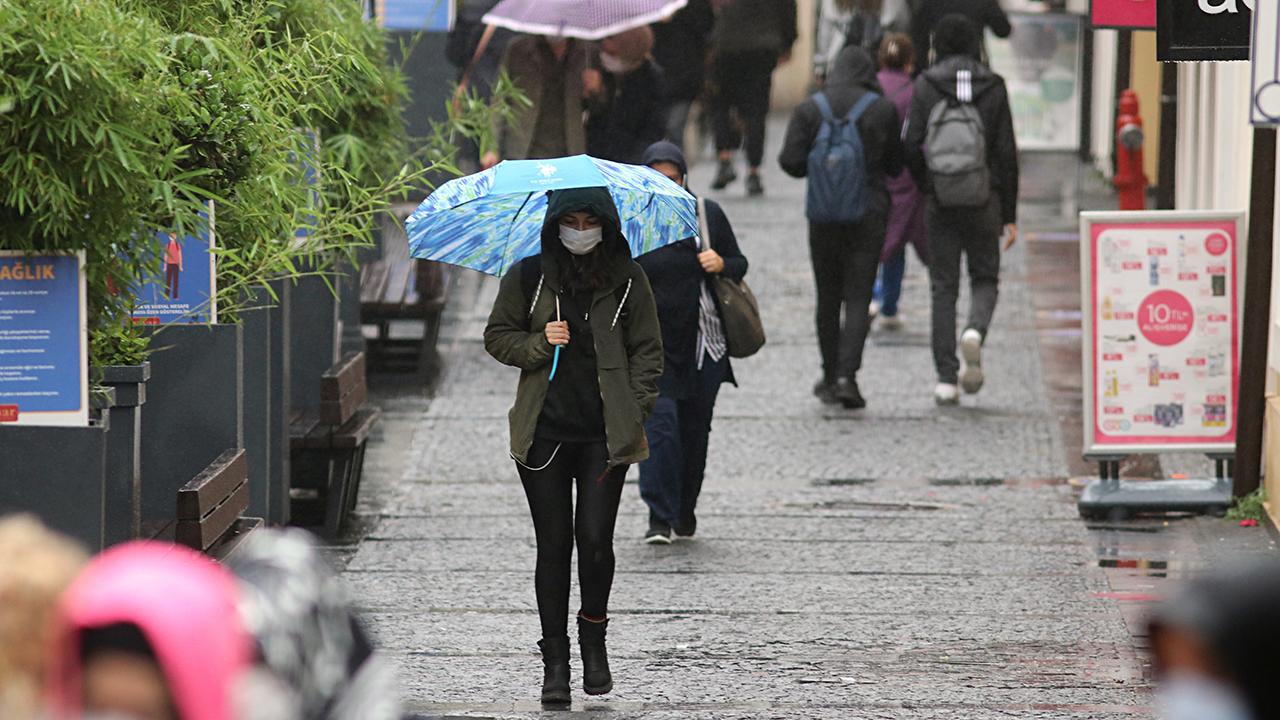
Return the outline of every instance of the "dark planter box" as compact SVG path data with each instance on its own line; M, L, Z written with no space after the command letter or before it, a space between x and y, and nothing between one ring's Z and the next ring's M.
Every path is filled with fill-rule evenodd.
M290 309L291 408L294 412L318 408L320 403L320 376L337 362L339 356L340 330L338 301L324 277L308 276L299 279L292 289ZM340 293L342 277L331 277L330 281Z
M240 325L221 324L217 325L172 325L157 330L152 341L152 373L147 392L147 408L142 425L142 531L147 537L157 533L175 519L177 491L227 449L244 447L244 328Z
M287 524L290 519L290 440L289 433L292 391L291 329L292 281L282 280L271 283L278 297L278 304L268 310L272 330L271 337L271 391L274 401L271 406L271 419L272 435L269 451L271 471L267 521L272 524Z
M95 553L105 546L106 477L109 416L87 427L8 426L0 428L0 457L4 460L0 474L0 514L11 512L32 512L53 529L76 539Z
M244 446L248 461L250 484L249 516L266 518L272 524L288 523L289 454L288 441L290 394L290 349L289 316L291 289L286 281L271 284L275 297L263 288L258 290L246 301L246 308L240 315L244 331Z
M104 543L108 546L140 537L142 484L141 467L141 443L142 407L146 401L147 382L151 374L150 362L133 366L109 366L92 369L91 375L97 383L114 391L114 399L103 411L109 415L110 431L107 436L107 448L105 490Z

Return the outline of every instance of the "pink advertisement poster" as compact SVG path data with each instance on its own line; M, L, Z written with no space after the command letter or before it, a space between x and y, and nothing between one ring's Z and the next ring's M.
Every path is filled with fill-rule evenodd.
M1239 342L1238 245L1243 219L1221 214L1215 219L1157 219L1165 213L1132 213L1132 220L1117 220L1127 213L1085 214L1082 241L1089 243L1085 303L1087 325L1085 355L1088 398L1086 436L1095 452L1123 448L1203 448L1234 445Z
M1091 23L1094 28L1101 28L1156 29L1156 0L1091 0Z

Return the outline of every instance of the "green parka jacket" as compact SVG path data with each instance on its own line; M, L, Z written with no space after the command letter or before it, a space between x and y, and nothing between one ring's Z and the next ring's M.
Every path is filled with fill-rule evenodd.
M522 278L524 260L511 267L503 277L484 335L486 351L501 363L521 369L515 402L509 413L511 457L525 464L548 390L554 348L545 340L545 324L555 319L556 296L562 292L561 276L571 259L559 240L558 218L570 212L587 210L604 222L604 239L595 252L607 253L607 283L592 295L589 317L594 340L610 467L635 463L648 458L649 450L643 426L656 401L663 362L660 328L651 287L643 270L632 259L626 242L618 231L619 221L612 200L602 187L559 191L551 197L543 230L540 283L532 298L527 296Z

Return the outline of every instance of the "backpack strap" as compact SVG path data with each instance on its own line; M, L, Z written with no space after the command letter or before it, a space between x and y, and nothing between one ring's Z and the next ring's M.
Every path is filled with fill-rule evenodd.
M847 118L849 122L856 123L861 116L874 102L880 98L880 95L872 91L868 91L861 96L848 113Z
M829 102L824 92L818 92L813 97L814 101L821 113L824 121L831 122L835 122L836 118Z

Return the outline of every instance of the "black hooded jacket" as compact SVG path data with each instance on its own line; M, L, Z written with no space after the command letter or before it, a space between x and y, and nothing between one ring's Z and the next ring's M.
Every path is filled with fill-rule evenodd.
M983 121L987 139L987 158L991 173L992 188L1000 200L1002 223L1007 224L1016 223L1019 180L1017 150L1008 95L1004 80L976 59L968 55L954 55L944 59L917 78L905 132L904 147L908 167L918 186L926 193L931 187L926 162L924 145L929 115L936 104L946 98L957 98L957 79L961 71L969 72L969 79L963 86L972 99Z
M894 105L885 98L876 78L876 67L869 54L860 47L845 47L830 70L824 92L837 118L845 116L865 93L874 92L883 96L869 106L859 119L857 125L863 144L872 196L868 212L887 215L890 201L885 178L895 176L901 171L903 164L899 119ZM812 96L798 106L791 117L779 158L782 169L793 177L801 178L807 175L809 155L814 146L823 121L821 112Z

